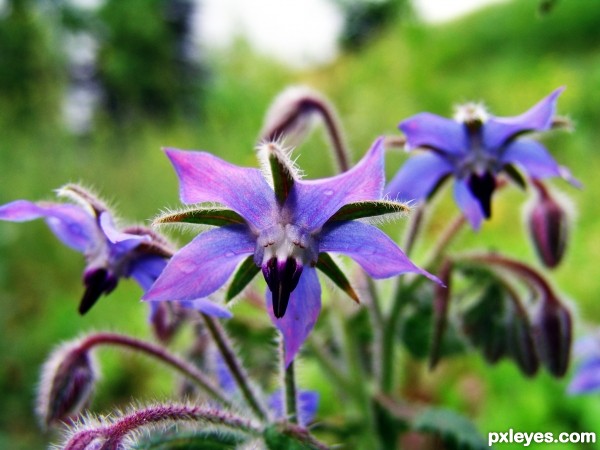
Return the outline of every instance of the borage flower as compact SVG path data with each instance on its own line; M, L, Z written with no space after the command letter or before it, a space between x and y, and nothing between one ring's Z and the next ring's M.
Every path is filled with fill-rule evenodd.
M0 207L0 220L20 222L44 218L51 230L65 245L84 254L86 262L83 278L85 289L78 311L83 315L95 304L101 295L108 294L114 290L120 278L133 277L145 292L161 273L173 251L165 240L151 229L135 226L120 230L115 227L113 217L104 203L81 186L70 184L57 190L58 195L70 199L76 203L31 202L26 200L17 200ZM221 317L230 317L229 311L206 299L199 299L183 305L203 312ZM162 311L154 304L151 309L151 322Z
M496 186L496 177L502 170L523 184L514 166L520 167L532 180L553 177L563 177L576 184L565 168L558 165L542 144L530 138L522 137L523 133L545 131L551 129L558 97L564 88L559 88L522 115L506 118L489 115L481 105L469 104L458 107L455 120L428 113L420 113L399 123L399 128L406 136L408 150L419 148L429 151L411 157L391 181L386 190L393 197L408 200L421 200L430 195L447 176L455 177L454 192L455 201L473 227L478 230L483 219L491 217L491 198Z
M406 205L381 199L384 181L383 142L380 138L354 168L337 176L319 180L304 181L300 179L287 153L274 143L263 144L259 149L271 186L259 169L234 166L208 153L166 149L167 153L179 177L181 200L185 203L219 202L226 208L194 207L184 211L166 214L156 219L156 223L184 222L220 226L200 234L173 256L166 268L144 298L153 301L204 297L222 287L241 262L227 294L228 300L238 294L261 269L268 286L267 309L274 324L284 335L286 365L290 363L315 324L321 308L321 292L316 267L327 275L353 299L358 302L358 297L346 277L327 252L339 252L352 257L372 278L386 278L406 272L419 273L437 281L435 277L414 265L389 237L375 227L355 219L407 211Z

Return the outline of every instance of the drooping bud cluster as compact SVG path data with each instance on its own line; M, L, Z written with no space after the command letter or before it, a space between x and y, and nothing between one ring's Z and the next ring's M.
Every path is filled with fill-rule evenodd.
M47 426L72 420L86 407L92 395L95 384L99 377L97 366L92 354L86 349L82 349L79 341L62 346L55 350L43 368L37 400L37 413L43 424Z

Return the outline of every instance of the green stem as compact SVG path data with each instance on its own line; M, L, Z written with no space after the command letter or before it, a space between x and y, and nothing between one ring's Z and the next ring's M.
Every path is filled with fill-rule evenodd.
M294 424L298 424L297 397L295 379L294 360L286 367L284 367L285 400L286 410L286 416L289 422Z
M210 333L214 340L225 362L249 406L253 410L257 417L263 420L267 418L266 408L261 403L251 387L249 381L249 377L235 353L226 333L220 323L212 317L205 314L202 314L204 320Z

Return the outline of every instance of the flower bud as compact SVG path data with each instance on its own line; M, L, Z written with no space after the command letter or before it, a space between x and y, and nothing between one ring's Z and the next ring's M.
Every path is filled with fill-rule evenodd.
M87 350L81 349L79 342L68 344L56 350L43 367L37 402L37 413L43 424L47 426L74 418L87 404L90 399L98 375L95 362Z
M532 376L536 374L539 368L540 362L537 354L535 350L535 345L533 337L532 328L527 316L520 312L516 312L515 314L511 314L509 321L508 332L508 350L509 354L516 363L522 373L528 376Z
M533 320L534 337L537 351L541 361L551 374L557 377L563 376L568 368L572 338L572 324L570 312L557 299L543 299Z
M556 267L560 262L564 253L566 246L568 234L568 218L565 209L553 198L545 187L538 180L534 184L539 192L535 203L529 214L528 220L530 233L537 252L544 265L550 268Z

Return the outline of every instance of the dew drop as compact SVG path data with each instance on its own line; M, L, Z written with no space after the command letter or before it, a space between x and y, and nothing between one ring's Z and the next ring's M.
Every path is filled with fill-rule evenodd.
M183 273L188 274L189 274L193 273L196 269L196 265L192 263L186 263L188 264L181 265L180 269Z
M230 251L228 252L226 252L225 256L229 258L233 257L234 255L235 257L235 253Z
M327 196L332 196L334 192L332 189L328 189L324 191L323 194Z

